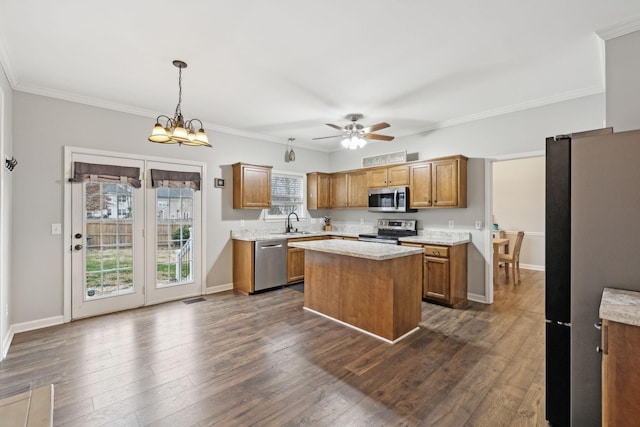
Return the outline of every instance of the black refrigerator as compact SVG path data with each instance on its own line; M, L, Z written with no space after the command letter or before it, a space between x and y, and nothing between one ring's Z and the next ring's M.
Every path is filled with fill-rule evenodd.
M601 356L597 351L600 341L600 331L594 326L599 320L599 306L603 288L610 287L640 291L640 166L640 130L615 133L610 128L553 137L546 139L545 254L545 408L547 421L553 426L601 426Z

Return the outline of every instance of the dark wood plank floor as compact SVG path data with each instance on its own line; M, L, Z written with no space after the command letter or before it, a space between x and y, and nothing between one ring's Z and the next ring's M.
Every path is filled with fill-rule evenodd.
M527 426L544 425L544 361L543 272L522 270L522 283L516 286L503 280L496 286L494 305L471 303L465 309L453 310L423 302L423 319L420 330L394 346L302 310L303 293L287 288L248 297L230 292L207 296L204 302L189 304L176 302L98 317L16 335L6 359L0 363L0 396L48 384L55 383L55 426L121 426L348 425Z

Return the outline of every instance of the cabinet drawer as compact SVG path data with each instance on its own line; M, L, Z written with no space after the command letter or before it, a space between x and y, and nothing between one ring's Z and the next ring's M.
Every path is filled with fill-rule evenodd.
M448 251L449 247L435 246L425 245L424 247L424 251L425 255L429 256L440 257L448 257L449 255Z

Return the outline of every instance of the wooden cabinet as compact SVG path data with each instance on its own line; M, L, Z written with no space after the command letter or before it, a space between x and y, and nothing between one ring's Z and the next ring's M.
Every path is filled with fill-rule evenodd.
M299 282L304 280L305 255L305 250L301 248L289 247L288 245L287 250L287 283L292 283ZM289 242L294 242L318 240L323 240L327 238L324 236L318 236L316 237L295 238L287 240Z
M367 171L368 188L386 187L395 186L404 186L409 185L410 181L409 174L409 165L403 164L405 165L400 165L388 167L372 169Z
M334 173L330 175L330 208L347 208L347 174L342 172L338 173Z
M640 348L640 327L603 319L602 329L602 426L626 426L637 425L640 418L640 401L638 397L640 393L640 370L638 370L638 352Z
M423 208L428 208L432 207L432 166L430 162L423 162L425 163L412 164L410 167L410 207L414 209Z
M347 174L347 184L348 188L347 193L347 206L351 208L368 208L368 202L367 171L358 171L356 172L351 172Z
M255 242L232 239L232 277L234 290L246 294L255 292L255 278L254 274L255 268L254 264L255 260Z
M330 174L315 172L307 174L307 208L311 210L323 209L327 209L331 208L330 191Z
M454 156L435 160L411 164L409 173L410 177L410 207L415 209L424 208L467 208L467 158L463 156Z
M263 166L240 163L232 164L233 174L233 209L267 209L271 207L271 166Z
M465 304L467 300L467 244L451 246L430 245L402 242L401 245L423 247L424 251L422 294L423 299L430 302L456 308Z

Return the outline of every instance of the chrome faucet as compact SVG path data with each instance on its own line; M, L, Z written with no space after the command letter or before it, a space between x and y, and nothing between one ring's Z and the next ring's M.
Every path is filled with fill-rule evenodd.
M291 215L295 215L298 222L299 222L299 218L297 214L294 212L290 212L292 213L288 214L286 225L286 233L290 233L292 230L291 222L290 219Z

